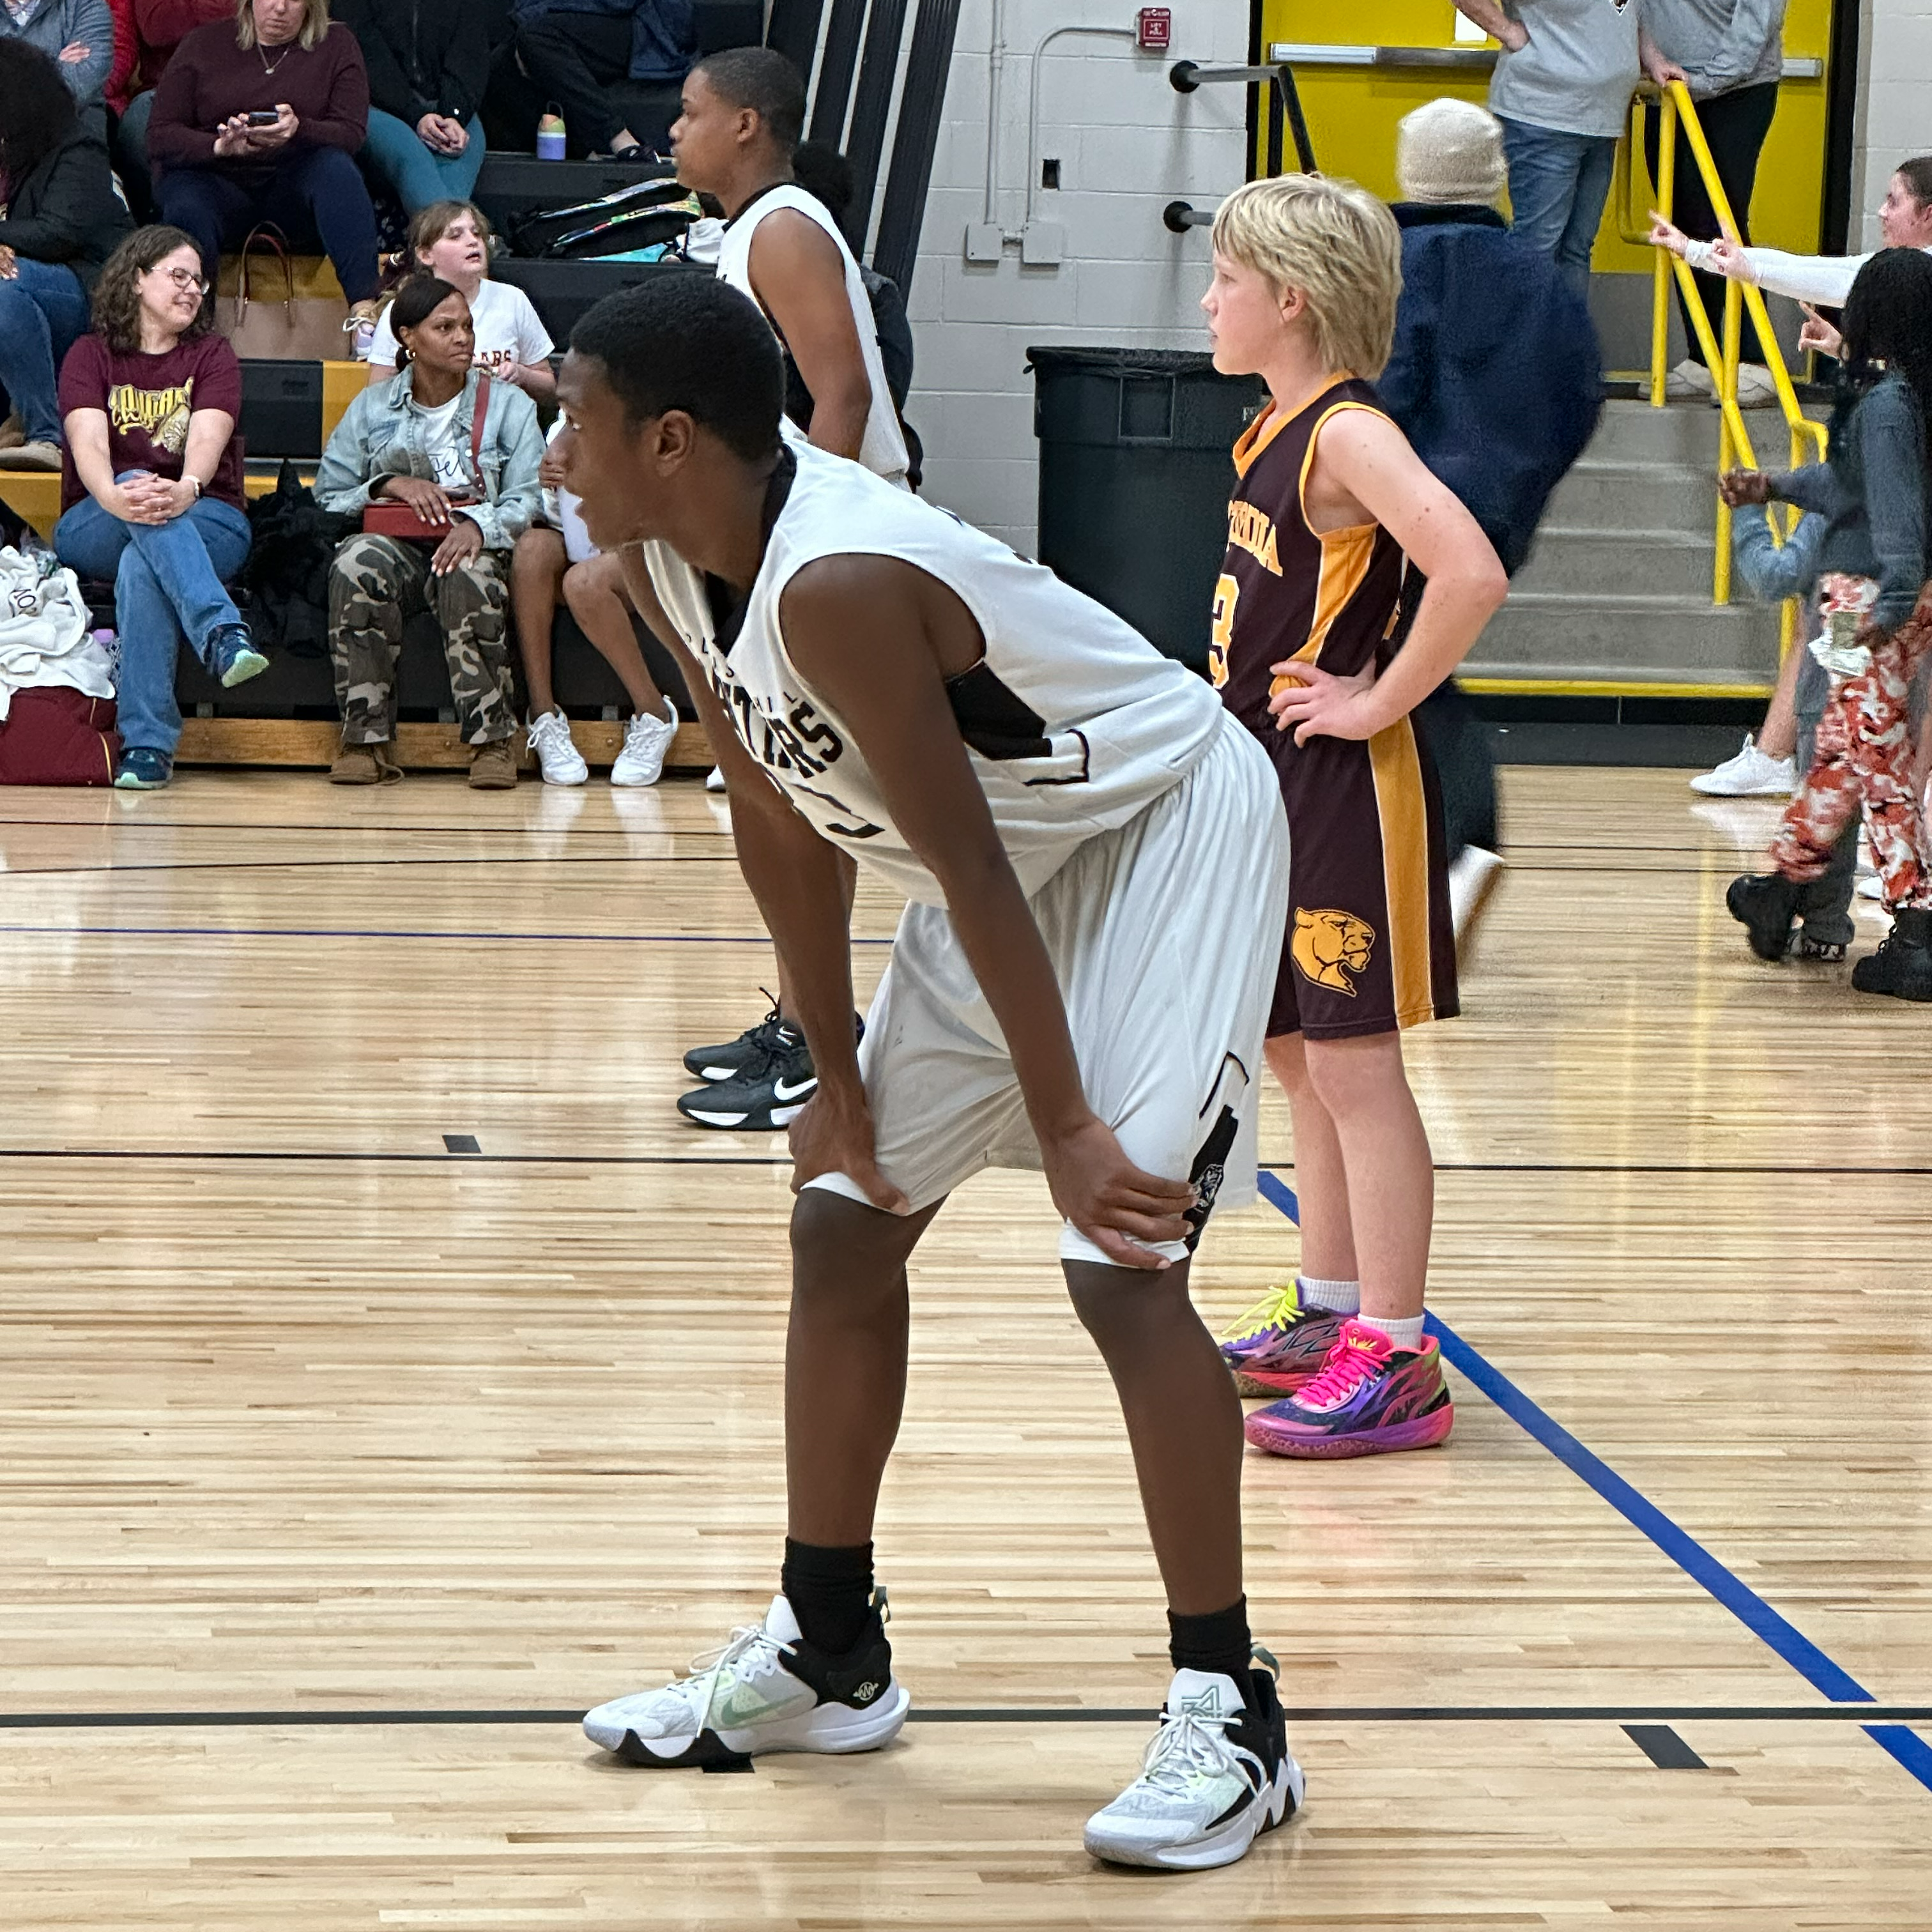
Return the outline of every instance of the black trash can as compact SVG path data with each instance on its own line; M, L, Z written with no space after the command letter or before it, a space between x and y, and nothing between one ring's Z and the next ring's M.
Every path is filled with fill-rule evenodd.
M1036 432L1039 448L1039 557L1064 580L1130 622L1162 651L1205 673L1212 599L1226 544L1226 506L1234 480L1231 447L1266 397L1261 380L1221 376L1206 352L1039 346L1028 352L1036 381Z

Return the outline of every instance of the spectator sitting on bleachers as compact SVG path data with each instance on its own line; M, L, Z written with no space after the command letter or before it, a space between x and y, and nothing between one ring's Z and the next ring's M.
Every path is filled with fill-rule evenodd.
M374 505L402 505L414 512L421 536L362 533L346 538L337 554L330 584L330 648L343 721L342 746L329 775L334 783L371 784L401 776L393 754L397 667L407 620L428 610L438 620L460 735L472 748L469 782L478 788L506 788L516 784L515 720L509 651L506 555L538 512L542 440L533 402L512 385L494 382L473 364L474 336L469 305L460 290L433 277L406 284L389 314L406 365L387 384L360 392L328 442L315 484L316 501L332 514L365 515Z
M298 248L320 242L332 262L354 320L374 317L379 284L375 218L368 188L354 159L367 135L369 84L360 49L349 29L330 26L328 0L240 0L234 23L203 26L186 36L168 65L148 127L148 148L164 219L195 237L208 282L217 278L223 249L240 244L258 223L272 222ZM273 123L253 126L250 117L272 114Z
M108 259L94 290L94 332L82 337L65 358L58 392L68 443L56 551L82 578L113 581L122 655L118 724L125 746L114 778L116 787L145 790L167 784L182 724L175 694L176 659L183 634L212 677L231 687L268 668L226 587L239 573L250 550L242 445L234 435L242 399L241 366L226 339L212 332L194 242L180 230L152 226L135 231Z
M234 0L111 0L116 13L116 59L107 85L107 104L118 120L113 136L113 154L125 188L138 214L148 213L154 203L148 148L148 133L158 88L172 55L187 34L201 26L231 20L234 13Z
M17 41L36 47L56 61L63 82L75 101L88 131L104 142L106 135L104 89L114 62L116 48L112 15L107 0L0 0L0 41Z
M439 200L467 198L473 190L484 158L485 138L479 110L489 76L490 56L484 10L472 0L340 0L336 17L352 31L361 46L369 76L370 103L366 152L411 217Z
M556 379L549 362L555 346L526 294L516 285L488 280L491 229L487 218L472 202L448 200L431 203L412 221L409 238L410 256L418 268L459 290L470 305L474 329L476 364L496 379L513 383L539 401L554 399ZM376 325L370 350L370 384L373 387L392 378L398 360L397 340L386 313Z
M518 0L512 9L516 58L538 94L557 104L564 118L572 156L582 158L642 160L647 152L624 122L613 90L624 80L677 82L686 76L696 54L693 0Z
M0 452L0 468L53 470L61 467L61 430L56 385L60 362L88 326L88 290L130 223L112 189L105 148L86 129L52 58L23 41L0 41L0 417L11 406L18 418L20 441Z
M567 717L556 704L551 680L553 629L560 590L580 629L622 682L633 708L622 747L612 766L611 784L621 788L654 784L660 776L679 722L674 704L659 691L645 662L632 623L632 610L617 556L598 553L583 526L576 499L563 489L560 462L548 452L538 472L543 493L543 520L532 524L518 540L512 560L512 592L520 650L530 698L528 736L545 783L571 786L586 782L589 767L572 740ZM564 426L561 416L550 434L552 442Z

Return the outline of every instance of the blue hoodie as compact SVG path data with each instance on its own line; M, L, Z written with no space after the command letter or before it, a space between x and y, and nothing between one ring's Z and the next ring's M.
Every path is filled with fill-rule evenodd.
M1586 308L1546 254L1516 239L1497 211L1482 205L1397 202L1392 209L1402 231L1402 284L1390 361L1376 385L1386 407L1426 464L1472 512L1512 575L1525 562L1549 496L1593 435L1601 407L1601 364L1597 336Z

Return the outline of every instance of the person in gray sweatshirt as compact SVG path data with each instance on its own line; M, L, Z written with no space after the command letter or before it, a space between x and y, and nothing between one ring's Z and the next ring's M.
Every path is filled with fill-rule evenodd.
M1749 244L1749 217L1760 157L1774 115L1784 60L1782 32L1786 0L1645 0L1646 26L1681 68L1742 242ZM1676 144L1672 223L1694 241L1712 241L1721 230L1687 136L1679 128ZM1738 400L1746 406L1768 404L1776 393L1749 315L1744 319ZM1679 390L1712 393L1710 378L1680 290L1688 354L1676 372ZM1716 326L1723 312L1723 278L1706 272L1696 278L1706 311ZM1658 180L1660 162L1660 117L1646 121L1646 157L1652 182Z
M1893 928L1879 952L1856 962L1852 982L1857 990L1932 1003L1932 860L1914 769L1909 709L1913 677L1932 650L1932 586L1927 586L1927 407L1932 401L1932 258L1915 249L1882 250L1857 278L1844 312L1846 388L1834 415L1829 461L1778 476L1738 471L1723 479L1725 500L1736 506L1787 500L1827 519L1817 561L1826 634L1820 656L1832 678L1811 764L1772 843L1772 872L1734 880L1726 898L1760 958L1781 962L1806 888L1827 873L1841 835L1862 810Z

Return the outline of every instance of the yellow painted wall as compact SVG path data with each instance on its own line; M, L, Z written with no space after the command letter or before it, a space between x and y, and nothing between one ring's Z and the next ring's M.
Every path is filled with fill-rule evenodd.
M1396 123L1412 108L1446 92L1482 103L1486 94L1487 75L1357 68L1302 68L1296 74L1318 164L1325 172L1348 176L1389 199L1396 195L1394 166ZM1752 216L1754 239L1768 245L1808 253L1818 248L1825 144L1826 79L1786 80L1760 166ZM1265 0L1262 56L1276 41L1447 47L1455 45L1454 8L1445 0ZM1785 28L1786 54L1826 58L1832 0L1790 0ZM1617 238L1614 196L1594 252L1598 271L1650 272L1649 251ZM1292 139L1284 139L1288 166L1294 166ZM1264 146L1256 152L1257 167L1265 160Z

